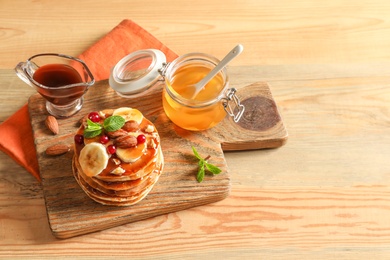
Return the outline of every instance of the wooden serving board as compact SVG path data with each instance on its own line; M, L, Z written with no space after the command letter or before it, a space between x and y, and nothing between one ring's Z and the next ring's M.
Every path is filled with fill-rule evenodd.
M161 86L143 97L135 99L125 99L118 96L108 85L108 81L102 81L93 85L85 96L85 102L81 111L71 118L59 120L60 131L59 135L52 135L43 123L48 114L45 108L45 100L38 94L32 95L29 100L30 117L35 140L49 224L54 236L61 238L67 238L101 230L120 225L221 200L227 197L230 191L230 174L224 157L223 150L242 150L279 147L284 144L287 139L287 134L270 91L268 85L260 82L240 89L238 93L246 107L243 120L238 125L228 118L211 130L200 132L193 132L184 130L174 125L166 116L162 109L161 92ZM72 161L73 151L61 156L51 157L45 154L46 148L56 143L73 144L74 133L78 129L80 118L89 112L110 108L116 108L125 106L137 108L151 121L157 126L161 139L161 144L165 161L164 170L159 180L147 197L133 206L125 207L103 206L90 199L78 185L72 174ZM211 156L209 161L222 169L222 173L218 175L207 175L202 183L196 182L197 162L190 147L195 146L201 156Z

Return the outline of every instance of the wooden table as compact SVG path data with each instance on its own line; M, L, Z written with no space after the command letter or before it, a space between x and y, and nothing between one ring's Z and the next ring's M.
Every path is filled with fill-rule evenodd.
M232 63L230 68L232 84L239 88L256 81L268 81L289 134L288 144L276 149L226 153L226 160L231 172L232 190L230 196L223 201L114 228L99 232L63 240L54 238L49 230L41 185L4 153L0 153L0 257L67 257L162 259L320 259L388 259L390 253L390 2L385 0L273 1L258 0L246 1L182 1L176 0L154 1L0 1L0 122L4 121L23 105L34 91L17 78L13 70L13 66L34 54L44 52L60 52L77 56L125 18L134 20L179 54L198 51L221 57L240 41L245 47L244 53ZM247 75L247 82L235 82L234 75Z

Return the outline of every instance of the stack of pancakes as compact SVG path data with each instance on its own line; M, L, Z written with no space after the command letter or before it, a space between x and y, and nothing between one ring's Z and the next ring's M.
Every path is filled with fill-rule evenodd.
M72 164L74 176L78 183L87 195L96 202L106 205L121 206L129 206L137 203L146 197L158 180L163 168L164 162L158 133L154 125L137 111L138 128L127 131L120 129L121 134L132 136L144 135L146 138L145 143L134 145L136 146L122 148L116 147L116 153L110 154L108 147L109 145L114 146L119 143L114 133L108 133L110 136L108 143L102 144L99 140L102 135L91 138L83 138L82 142L75 141L75 151ZM90 172L89 163L93 168L95 164L101 165L99 160L106 160L106 164L102 168L100 172ZM103 120L118 110L104 110L99 112ZM87 125L83 122L75 135L82 136ZM83 149L89 146L89 152L88 156L83 155ZM95 156L94 152L99 153L103 153L103 149L102 146L108 155L102 154ZM131 120L131 116L125 115L127 121ZM100 148L95 148L91 149L92 145ZM136 110L132 109L132 113Z

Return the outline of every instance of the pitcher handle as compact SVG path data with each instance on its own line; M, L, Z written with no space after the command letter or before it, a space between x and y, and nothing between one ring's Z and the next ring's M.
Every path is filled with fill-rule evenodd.
M24 69L26 65L26 62L20 62L16 65L15 70L15 71L18 77L22 80L27 84L32 87L34 87L33 86L31 82L26 75L26 73Z

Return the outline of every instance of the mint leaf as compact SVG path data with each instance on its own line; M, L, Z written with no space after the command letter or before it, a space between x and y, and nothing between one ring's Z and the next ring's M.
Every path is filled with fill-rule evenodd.
M197 175L197 180L199 183L203 181L205 174L204 166L205 162L204 160L200 160L198 164L199 166L198 172Z
M207 162L207 160L211 157L209 156L205 157L207 158L202 158L197 151L194 146L192 146L192 150L195 156L199 161L198 164L198 170L196 178L199 183L203 181L205 174L205 168L210 172L215 175L221 173L222 170L216 166Z
M214 165L209 163L205 163L205 165L208 170L215 175L221 173L221 169Z
M203 160L203 158L201 158L194 146L191 146L194 154L199 160Z
M123 117L119 116L110 116L104 120L103 125L104 129L109 132L116 131L122 128L125 123L125 119Z
M102 126L98 123L96 123L92 121L89 119L87 119L87 128L85 129L92 129L96 130L98 129L102 129Z
M87 125L85 129L83 134L85 138L91 138L95 137L99 135L103 132L103 128L108 132L116 131L122 128L125 123L125 119L123 117L119 116L110 116L104 120L103 125L94 122L89 119L87 119Z
M90 119L87 119L87 125L85 129L83 134L85 138L92 138L101 134L102 130L102 126L100 124L92 122Z
M92 138L97 136L101 134L102 132L101 128L100 130L88 131L84 130L84 133L83 134L85 138Z

